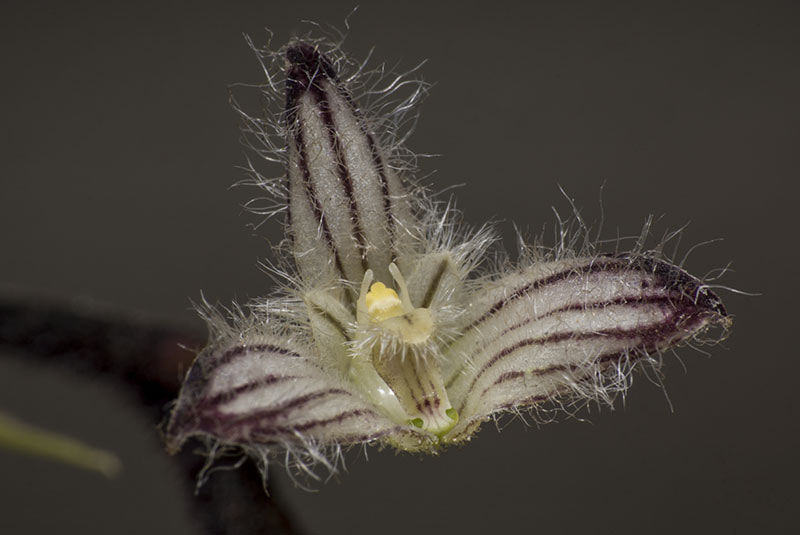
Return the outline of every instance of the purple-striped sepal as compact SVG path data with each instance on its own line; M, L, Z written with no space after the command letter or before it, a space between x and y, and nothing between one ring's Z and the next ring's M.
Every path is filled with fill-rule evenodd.
M386 417L378 407L362 398L360 394L338 376L338 371L325 369L311 350L298 343L272 336L254 336L245 340L233 339L213 345L199 355L189 372L167 427L167 447L175 453L189 437L207 438L225 446L239 446L251 451L261 448L266 455L271 446L283 445L292 451L303 453L332 446L373 442L391 435L409 446L427 440L410 425L399 424Z
M497 413L571 397L609 401L612 393L627 388L630 370L637 361L650 359L670 347L701 337L712 326L727 328L731 322L720 300L700 281L679 268L666 262L642 256L599 256L533 264L528 268L483 285L475 290L462 335L448 350L444 374L448 392L461 416L460 422L446 438L454 443L465 439L488 417Z

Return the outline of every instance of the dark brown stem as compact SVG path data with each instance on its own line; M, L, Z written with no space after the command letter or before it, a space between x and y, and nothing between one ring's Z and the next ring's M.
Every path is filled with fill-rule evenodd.
M155 424L161 424L166 414L166 408L177 396L183 375L194 357L194 350L204 344L201 333L182 329L173 329L87 306L78 307L10 300L0 302L0 354L19 355L80 373L103 377L118 384L130 393ZM184 475L186 498L193 510L200 532L211 535L234 534L252 535L297 533L281 505L275 501L275 489L270 489L270 496L266 495L260 473L250 461L236 470L221 470L211 475L203 486L196 492L196 479L205 462L205 458L192 453L190 447L172 458ZM154 424L154 438L158 440L157 428Z

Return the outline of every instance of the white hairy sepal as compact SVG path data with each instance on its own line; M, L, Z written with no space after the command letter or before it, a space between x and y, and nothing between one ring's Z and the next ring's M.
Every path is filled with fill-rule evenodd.
M335 473L343 445L392 443L409 450L429 451L433 446L429 435L410 425L398 425L333 371L321 367L312 348L290 350L302 346L299 340L252 333L246 338L223 336L200 354L187 375L177 403L173 410L166 430L168 450L176 453L190 437L205 442L210 465L217 456L229 455L232 449L239 449L254 457L266 477L268 463L277 453L283 458L287 468L300 485L304 479L319 479L318 468ZM215 328L224 327L215 320ZM225 330L236 326L224 326Z
M287 142L287 228L296 265L305 282L313 284L334 278L358 282L369 268L380 278L388 276L387 267L392 260L418 250L420 225L413 214L412 198L381 138L372 129L372 124L353 103L347 82L339 79L333 63L310 43L296 43L285 50L289 65L286 69L286 109L284 115L284 136Z
M244 445L255 442L267 443L289 441L299 433L324 445L356 438L373 440L387 434L394 425L351 391L348 385L315 363L314 351L290 349L298 344L266 336L234 341L206 349L198 357L188 374L168 429L171 448L179 448L189 436L206 435L221 439L228 445Z
M460 424L445 438L457 441L469 438L481 421L496 413L537 405L574 395L608 402L613 392L627 387L629 373L638 360L645 360L676 344L698 337L710 327L717 325L727 328L730 323L720 301L705 285L676 266L643 255L615 257L597 256L541 262L476 287L471 298L472 305L465 317L463 335L449 348L444 373L448 392L461 416Z

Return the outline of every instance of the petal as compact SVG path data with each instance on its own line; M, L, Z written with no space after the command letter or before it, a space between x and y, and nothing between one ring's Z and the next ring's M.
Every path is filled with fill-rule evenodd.
M298 42L289 46L286 53L289 64L286 87L286 118L289 153L289 223L296 261L304 280L311 282L331 277L360 282L367 269L374 269L376 280L391 281L387 267L395 259L401 241L406 240L415 227L408 204L409 200L399 178L387 163L386 158L337 75L331 62L310 43Z
M447 438L456 441L464 438L492 413L549 400L602 378L604 371L620 363L627 364L647 354L660 351L690 338L714 324L726 325L730 322L720 300L699 281L677 267L661 261L643 257L597 257L542 263L494 282L484 289L472 307L464 336L449 349L446 382L449 393L461 416L461 421Z
M325 445L369 442L402 430L378 411L373 405L365 401L334 373L329 373L314 362L312 353L304 347L276 337L260 336L207 348L200 354L188 373L167 427L167 440L170 451L177 451L188 438L194 436L212 437L223 444L245 446L278 443L288 445L307 442Z

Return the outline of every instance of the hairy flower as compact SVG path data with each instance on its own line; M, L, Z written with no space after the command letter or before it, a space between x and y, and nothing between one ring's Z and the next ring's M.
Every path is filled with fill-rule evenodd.
M375 117L360 110L350 92L364 75L362 66L349 81L339 78L348 61L337 53L323 54L320 41L294 41L282 50L283 84L273 79L277 54L256 50L269 78L262 92L269 105L283 87L286 109L279 120L255 118L242 112L246 137L259 154L286 165L286 177L266 180L250 166L251 175L270 195L284 202L267 212L285 212L287 239L281 250L295 262L281 271L289 281L285 295L252 304L247 313L237 312L231 325L211 308L206 308L212 337L189 371L167 427L168 447L177 451L190 436L207 439L213 453L230 446L242 448L265 464L270 453L281 449L304 470L315 460L336 468L325 454L347 445L378 443L404 450L432 453L470 439L484 422L504 412L588 399L606 401L628 385L628 375L636 361L652 361L665 349L698 336L712 325L729 326L725 308L707 286L678 267L644 251L602 256L590 244L576 251L563 244L553 250L531 245L515 265L491 272L485 267L488 248L496 241L491 229L461 231L449 207L442 209L404 176L403 150L398 128L425 86L414 85L410 96L385 113L387 97L408 82L399 76L383 88L367 87Z

